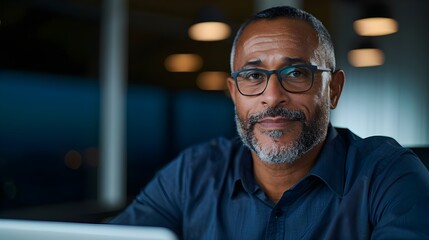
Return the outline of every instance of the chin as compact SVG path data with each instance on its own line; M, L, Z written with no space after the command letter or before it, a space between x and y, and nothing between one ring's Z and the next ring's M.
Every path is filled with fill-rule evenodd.
M273 164L285 164L283 163L291 164L295 162L301 156L299 149L295 146L295 142L291 142L287 144L282 143L270 144L263 144L255 146L255 152L259 159L266 163Z
M259 133L255 133L256 140L259 142L264 141L268 141L272 143L279 143L279 144L283 143L286 145L291 142L297 140L300 135L300 132L297 132L290 129L288 130L279 129L277 130L269 130L259 131Z

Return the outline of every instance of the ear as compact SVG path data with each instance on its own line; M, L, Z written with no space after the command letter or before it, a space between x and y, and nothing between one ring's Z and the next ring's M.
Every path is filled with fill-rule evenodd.
M236 94L237 90L236 86L235 81L233 78L229 77L227 79L227 84L231 98L235 105L236 99Z
M339 99L341 95L345 80L345 74L343 70L338 70L333 73L332 72L332 76L330 84L330 107L331 109L335 109L338 103Z

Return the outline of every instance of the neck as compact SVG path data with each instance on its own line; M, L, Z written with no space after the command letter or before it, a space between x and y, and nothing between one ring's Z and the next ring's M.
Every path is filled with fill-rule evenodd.
M288 163L276 164L264 162L252 151L255 180L261 187L267 196L275 203L279 201L285 191L289 189L306 176L314 165L317 157L324 143L321 143L317 145L303 156L292 163Z

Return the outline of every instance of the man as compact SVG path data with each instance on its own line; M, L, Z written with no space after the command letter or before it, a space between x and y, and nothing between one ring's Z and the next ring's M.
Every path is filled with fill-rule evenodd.
M329 111L337 106L344 83L344 71L335 69L334 52L330 36L321 22L306 12L290 7L276 7L260 12L243 24L239 30L233 44L231 56L232 75L228 80L229 91L235 105L237 129L241 140L218 139L185 150L180 156L158 173L129 207L112 221L112 223L168 227L184 239L415 239L429 238L429 173L417 157L392 139L384 137L360 138L346 129L337 129L331 126L329 120Z

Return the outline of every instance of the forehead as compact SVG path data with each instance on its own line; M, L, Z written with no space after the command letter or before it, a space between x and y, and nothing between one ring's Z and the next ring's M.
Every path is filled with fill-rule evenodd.
M276 19L268 20L264 19L253 22L246 27L242 33L237 43L235 52L234 65L234 69L241 68L246 62L258 60L263 63L268 63L282 59L302 59L308 63L313 57L318 44L316 33L308 23L302 20L281 17Z

